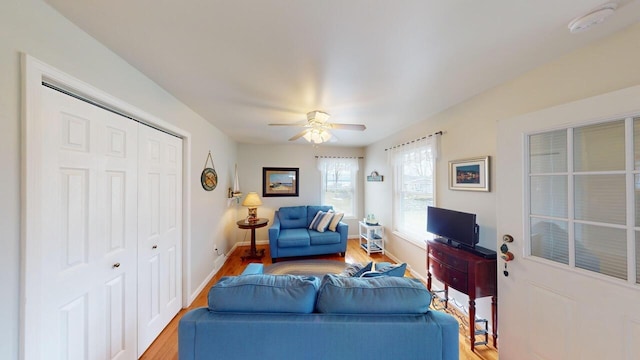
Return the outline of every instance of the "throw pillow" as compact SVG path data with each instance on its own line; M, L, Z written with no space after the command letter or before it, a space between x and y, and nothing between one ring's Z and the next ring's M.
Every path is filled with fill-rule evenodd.
M321 217L323 213L323 211L319 210L316 214L312 221L311 222L308 228L309 229L314 229L314 228L317 224L317 223Z
M373 264L373 262L370 262L363 267L362 267L354 273L353 273L352 277L360 277L366 272L371 271Z
M364 265L360 263L356 263L354 264L350 264L339 274L342 276L346 276L351 277L359 271L364 267Z
M377 266L375 271L371 271L363 273L362 277L390 276L397 277L404 277L405 272L407 264L403 263L404 264L392 264L383 267Z
M330 223L334 213L330 211L328 212L321 212L321 214L318 220L312 222L312 230L315 230L319 232L323 232L328 228L329 224Z
M336 212L333 217L328 227L329 230L335 232L337 228L338 223L341 221L344 215L344 213L340 212Z

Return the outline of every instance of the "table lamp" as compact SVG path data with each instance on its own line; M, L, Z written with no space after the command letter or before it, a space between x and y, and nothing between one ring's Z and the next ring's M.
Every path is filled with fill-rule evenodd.
M243 201L242 205L248 207L248 214L247 221L257 221L257 206L262 205L262 201L256 192L249 192Z

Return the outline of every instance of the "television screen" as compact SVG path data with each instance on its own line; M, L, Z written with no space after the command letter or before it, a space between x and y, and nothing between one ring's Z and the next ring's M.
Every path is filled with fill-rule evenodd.
M478 228L476 224L476 214L462 212L441 208L433 207L429 206L427 214L427 231L438 236L465 246L473 248L478 241Z

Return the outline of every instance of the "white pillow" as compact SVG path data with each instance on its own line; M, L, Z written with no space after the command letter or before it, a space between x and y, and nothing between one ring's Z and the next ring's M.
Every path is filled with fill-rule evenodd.
M319 220L315 225L312 230L315 230L319 232L324 232L327 228L329 225L334 214L333 212L322 212L321 216ZM313 222L312 225L314 225Z
M335 232L338 224L342 219L344 215L344 213L338 212L336 213L335 213L328 227L329 230Z

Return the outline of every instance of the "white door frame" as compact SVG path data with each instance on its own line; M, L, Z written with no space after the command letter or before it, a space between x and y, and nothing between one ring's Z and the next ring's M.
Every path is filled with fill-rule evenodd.
M30 301L30 298L37 299L45 295L39 293L40 287L33 275L40 273L40 264L36 261L29 261L40 257L40 251L36 245L42 238L41 223L36 211L41 195L37 179L48 175L40 173L42 160L39 155L44 134L37 126L40 115L42 82L44 81L118 111L142 122L183 139L183 167L182 171L183 181L182 207L183 215L182 244L182 305L184 309L189 305L191 276L190 268L191 216L190 212L191 134L184 130L139 109L88 84L56 69L24 53L21 57L21 68L23 89L22 96L21 193L21 237L20 320L20 359L34 358L35 352L24 344L40 344L39 332L27 324L34 324L40 316L36 302Z

